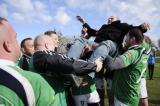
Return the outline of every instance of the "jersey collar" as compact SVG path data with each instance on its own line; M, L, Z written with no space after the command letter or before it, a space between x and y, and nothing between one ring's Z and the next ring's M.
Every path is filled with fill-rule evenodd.
M15 64L15 63L9 60L1 59L0 60L0 64L3 65L9 65L14 66Z

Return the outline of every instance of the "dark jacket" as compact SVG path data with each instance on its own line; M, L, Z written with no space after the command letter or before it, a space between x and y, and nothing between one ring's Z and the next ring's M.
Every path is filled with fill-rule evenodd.
M142 26L142 25L137 26L133 26L126 23L122 23L118 20L119 21L112 22L111 24L105 25L107 24L102 25L102 26L97 32L96 30L91 28L86 22L83 26L84 27L88 28L88 31L87 32L89 36L95 36L96 38L95 37L95 42L99 43L106 40L110 40L114 41L119 44L121 45L123 41L124 35L126 35L126 34L129 30L133 28L137 28L141 30L144 34L147 30L143 29Z
M80 75L84 75L89 73L92 72L96 71L96 67L97 67L94 63L90 62L88 62L81 60L76 60L72 58L68 58L67 56L60 54L57 53L52 51L38 51L33 54L33 65L36 70L40 71L40 73L46 73L43 71L49 71L54 73L65 74L70 74L74 73Z
M31 57L27 55L23 54L19 61L18 65L20 65L18 66L24 70L29 70L29 65L30 59Z

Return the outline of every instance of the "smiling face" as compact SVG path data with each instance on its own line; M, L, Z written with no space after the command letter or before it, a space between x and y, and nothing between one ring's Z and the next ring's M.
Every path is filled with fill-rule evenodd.
M115 16L110 16L108 19L108 24L111 24L113 22L118 20L119 19Z

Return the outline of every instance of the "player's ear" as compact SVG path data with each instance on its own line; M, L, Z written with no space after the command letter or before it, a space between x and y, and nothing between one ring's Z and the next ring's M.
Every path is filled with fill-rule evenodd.
M12 50L12 46L10 42L8 41L4 41L3 46L4 48L7 52L11 52Z

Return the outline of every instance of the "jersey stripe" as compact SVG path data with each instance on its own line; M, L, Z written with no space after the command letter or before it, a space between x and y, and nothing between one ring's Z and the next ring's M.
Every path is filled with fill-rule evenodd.
M9 88L15 92L23 102L25 106L28 105L27 97L25 93L24 89L22 85L15 77L11 75L7 72L2 69L0 69L0 76L1 74L0 80L0 84L1 84Z
M4 70L3 72L5 72L9 74L8 76L11 76L9 77L18 81L15 82L20 83L17 85L21 84L21 86L23 86L23 91L24 89L23 95L25 91L26 96L26 100L24 99L22 100L26 106L35 106L35 97L33 89L29 81L19 73L12 68L8 66L6 66L0 65L0 68ZM17 67L20 71L21 69ZM10 82L12 82L11 79ZM21 90L22 90L22 89L18 89ZM8 77L7 79L9 79ZM17 87L16 85L15 87ZM24 98L23 96L22 98Z

